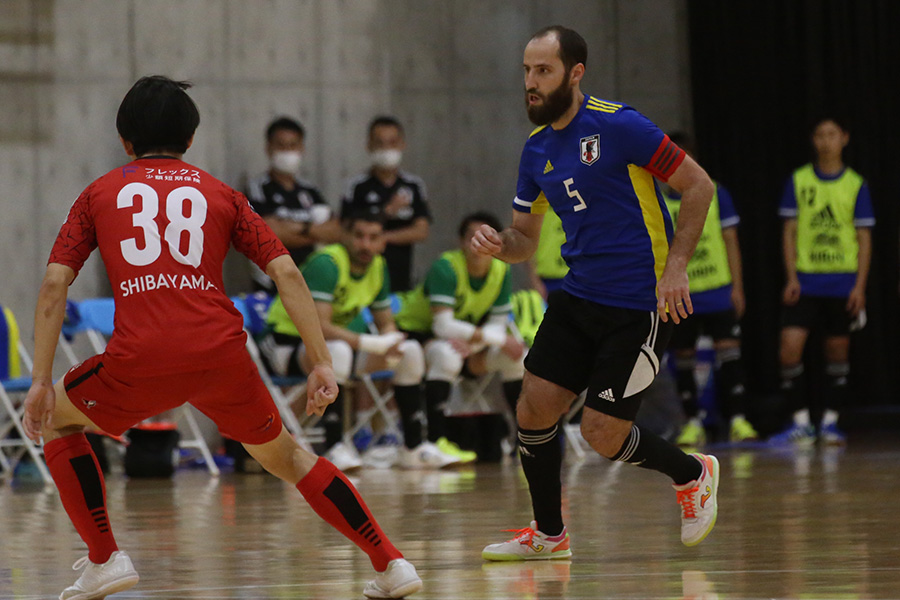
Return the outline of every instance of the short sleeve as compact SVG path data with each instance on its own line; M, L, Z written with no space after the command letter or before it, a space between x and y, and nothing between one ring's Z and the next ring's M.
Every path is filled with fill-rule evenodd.
M247 197L253 209L262 217L275 213L276 207L266 196L263 190L262 179L258 178L250 181L247 187Z
M861 187L857 196L854 213L854 226L860 228L869 228L874 227L876 221L872 204L870 189L865 181Z
M506 314L512 311L511 296L511 274L510 269L507 269L501 288L501 290L497 298L491 308L490 313L492 315Z
M793 176L786 181L783 189L778 211L779 216L785 219L793 219L797 218L798 212L795 190L793 182Z
M725 187L716 182L719 210L720 227L724 229L737 226L740 222L740 218L735 209L732 197L729 191Z
M542 214L546 211L548 204L542 191L532 175L535 168L534 162L536 153L530 143L526 143L521 156L517 184L516 195L513 201L513 209L520 212Z
M90 209L90 202L92 185L85 189L72 205L67 218L60 230L51 251L48 264L55 263L70 267L77 274L91 253L97 246L96 229Z
M334 260L327 254L317 254L309 259L302 269L302 274L314 300L330 303L334 301L334 292L338 282L338 267Z
M358 187L354 179L348 183L340 203L340 218L342 219L353 213L358 207L356 196Z
M442 258L434 262L428 272L424 284L424 289L429 302L433 306L445 306L453 308L456 302L455 298L457 281L456 275L451 265L447 260Z
M610 129L614 137L614 144L621 149L624 158L628 163L643 167L659 180L666 182L679 166L686 156L683 150L668 138L653 122L636 110L626 107L617 112L610 121Z
M268 263L280 256L289 254L286 248L258 213L253 210L244 194L232 190L232 201L236 207L237 213L232 234L232 243L236 249L252 261L265 273Z
M385 267L383 270L383 280L382 285L371 306L371 310L382 310L391 306L391 288L389 270Z
M424 217L431 223L432 218L427 201L426 192L424 183L420 182L417 186L417 191L414 195L412 206L414 219Z

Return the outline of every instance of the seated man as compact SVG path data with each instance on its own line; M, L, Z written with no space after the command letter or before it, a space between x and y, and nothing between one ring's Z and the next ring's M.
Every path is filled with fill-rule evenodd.
M407 468L440 468L460 461L439 451L435 445L422 442L423 417L421 387L425 367L422 345L398 332L390 308L390 283L382 253L385 245L382 217L367 213L358 213L343 220L341 242L327 246L311 255L301 270L310 289L332 359L337 382L343 387L351 375L355 351L384 357L393 370L394 396L401 415L405 446L400 455L400 465ZM276 297L269 311L268 320L271 331L261 343L261 349L271 370L280 375L308 374L310 367L303 342L283 306L280 297ZM343 470L361 467L362 463L353 446L343 441L343 391L324 414L326 457ZM370 308L378 334L361 334L348 328L365 306Z
M450 395L452 384L465 368L466 376L479 376L494 372L501 372L505 399L514 412L524 376L525 345L509 332L511 284L509 265L492 257L477 254L470 249L470 240L480 225L486 224L496 229L501 227L497 218L489 213L479 212L464 217L459 228L459 249L446 252L432 264L422 285L406 295L397 322L401 329L427 341L425 351L427 367L425 391L429 428L429 439L445 452L458 453L458 449L444 437L444 409Z

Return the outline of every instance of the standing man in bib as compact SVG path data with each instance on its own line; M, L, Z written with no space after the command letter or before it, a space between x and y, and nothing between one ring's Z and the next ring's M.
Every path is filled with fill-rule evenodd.
M696 249L687 268L695 317L675 327L672 343L676 367L676 384L688 420L675 442L681 447L699 447L706 442L706 434L703 422L706 413L699 408L695 375L697 338L702 334L713 337L716 361L714 378L720 410L729 421L729 441L738 442L758 439L758 434L746 418L746 379L741 353L740 324L745 308L740 250L737 229L740 220L727 189L715 181L715 190L708 214ZM681 195L669 186L664 186L663 193L673 221L677 222L681 206ZM676 132L669 137L693 157L692 143L687 134Z
M471 240L474 250L512 263L527 260L534 254L548 203L561 218L567 239L561 251L570 269L561 290L550 295L548 309L525 363L526 371L517 411L519 449L531 496L535 519L512 540L487 546L481 555L487 560L527 560L571 557L568 534L561 515L561 446L557 438L559 421L581 390L588 389L581 426L584 438L601 456L665 473L672 479L682 511L682 542L688 546L700 543L712 529L716 519L719 466L714 456L690 455L633 423L644 391L658 373L659 359L672 330L670 320L678 323L692 312L686 267L701 232L715 187L705 172L654 124L630 107L586 95L579 89L587 58L586 42L577 32L555 25L535 33L524 52L525 99L529 119L538 126L526 143L521 157L512 226L500 232L484 224ZM668 183L682 194L682 206L676 235L654 177Z
M861 176L843 162L842 153L850 138L848 130L835 118L826 118L816 122L812 137L816 160L796 170L786 184L778 213L783 219L783 250L787 280L783 294L784 311L780 355L782 373L781 387L793 416L791 426L771 439L778 442L812 443L817 433L812 423L804 384L803 350L810 331L816 327L825 335L826 393L823 399L824 411L818 433L826 444L844 444L846 438L837 425L840 408L846 399L849 370L849 333L865 326L866 285L871 261L871 230L875 221L868 185Z

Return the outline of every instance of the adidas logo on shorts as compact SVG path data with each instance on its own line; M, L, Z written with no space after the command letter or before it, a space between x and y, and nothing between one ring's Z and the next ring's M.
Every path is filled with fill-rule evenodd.
M615 402L615 398L612 389L608 389L604 391L599 393L598 396L600 398L611 402Z

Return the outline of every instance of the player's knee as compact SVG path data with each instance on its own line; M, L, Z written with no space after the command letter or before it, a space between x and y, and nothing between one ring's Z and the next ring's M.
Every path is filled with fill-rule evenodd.
M611 417L597 411L585 410L582 417L581 428L582 435L594 450L604 457L612 459L619 454L631 431L631 422Z
M402 354L401 360L393 369L394 373L393 382L395 385L406 386L420 384L425 374L425 359L424 352L420 344L414 340L407 340L402 342L399 348Z
M425 356L428 370L427 375L427 380L453 382L462 370L463 364L463 359L460 355L449 342L442 340L436 340L429 343L425 351Z
M326 345L331 355L333 369L337 383L342 384L347 382L351 373L353 362L353 350L348 343L342 340L328 340Z

